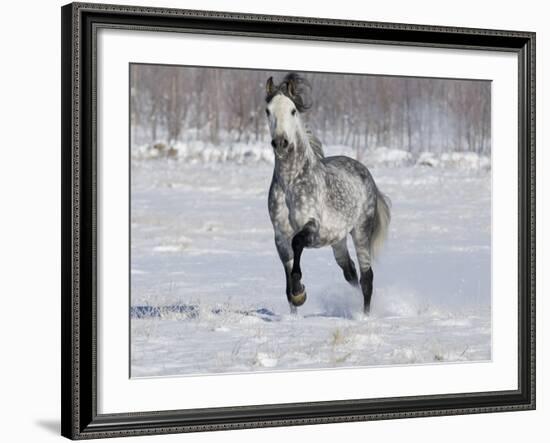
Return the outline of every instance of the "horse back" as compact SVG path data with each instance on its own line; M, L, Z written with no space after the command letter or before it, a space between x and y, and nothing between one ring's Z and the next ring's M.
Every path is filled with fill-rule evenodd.
M350 220L365 216L372 213L376 204L377 192L375 183L367 167L358 161L346 156L336 156L324 158L322 162L325 166L326 198L328 206L333 208L342 216Z
M322 159L322 162L325 166L327 180L334 182L329 184L329 190L334 186L348 188L349 193L356 195L360 195L363 193L356 187L358 186L362 189L370 193L375 192L375 183L367 167L360 162L347 156L333 156Z

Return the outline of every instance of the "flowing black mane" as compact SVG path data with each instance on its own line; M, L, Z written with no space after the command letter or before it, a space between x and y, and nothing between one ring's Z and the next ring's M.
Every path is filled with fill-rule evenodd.
M288 73L280 84L276 86L273 82L272 76L268 81L268 85L266 97L266 102L269 103L275 95L282 94L291 99L300 113L301 113L311 108L312 104L311 95L311 84L304 78L296 73Z

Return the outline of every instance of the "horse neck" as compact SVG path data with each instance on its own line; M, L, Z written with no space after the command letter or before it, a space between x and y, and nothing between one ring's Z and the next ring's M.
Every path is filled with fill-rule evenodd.
M308 137L305 130L300 133L296 137L298 145L295 149L294 155L284 161L275 158L275 173L284 188L291 186L295 179L311 173L319 167L322 167L322 164L310 145Z

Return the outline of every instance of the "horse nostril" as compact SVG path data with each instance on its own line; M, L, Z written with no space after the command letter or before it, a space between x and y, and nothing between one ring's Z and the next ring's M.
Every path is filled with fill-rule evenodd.
M289 146L289 142L287 138L282 136L279 136L272 139L271 144L274 149L285 149Z

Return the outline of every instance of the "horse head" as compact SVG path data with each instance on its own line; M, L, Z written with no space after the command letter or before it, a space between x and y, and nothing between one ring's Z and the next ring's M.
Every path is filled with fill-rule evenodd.
M309 84L305 79L294 73L289 73L279 85L275 85L272 77L269 78L266 84L266 114L268 121L274 152L277 158L282 159L286 158L297 149L305 144L299 142L303 140L305 131L300 114L310 108L311 104L309 96L310 88Z

